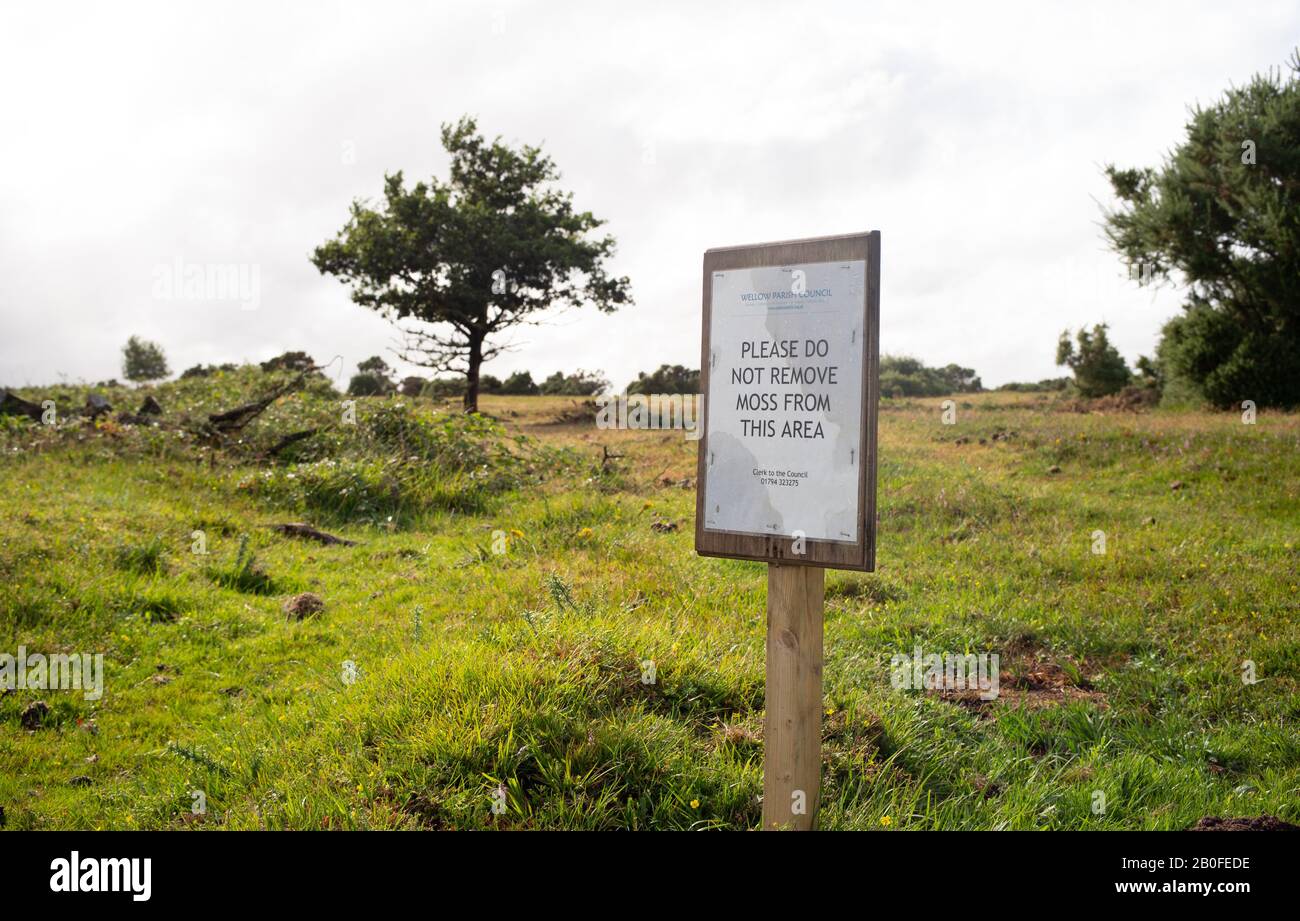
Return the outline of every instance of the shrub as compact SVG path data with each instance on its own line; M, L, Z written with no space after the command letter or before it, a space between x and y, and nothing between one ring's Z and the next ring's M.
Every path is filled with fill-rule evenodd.
M1091 332L1081 327L1076 335L1077 347L1071 342L1068 329L1062 333L1058 342L1056 361L1058 365L1069 366L1074 373L1074 380L1082 396L1093 398L1120 392L1129 382L1133 376L1123 358L1109 341L1106 324L1098 324Z
M240 485L273 502L339 520L380 522L391 516L405 518L431 510L473 512L483 511L491 497L522 483L527 467L526 459L508 448L503 430L493 421L477 414L445 413L419 416L404 403L392 403L367 412L360 416L355 433L322 442L331 455L311 462L291 465L249 477Z
M353 376L350 380L347 392L352 396L381 396L391 391L392 386L391 382L380 376L369 372L362 372Z

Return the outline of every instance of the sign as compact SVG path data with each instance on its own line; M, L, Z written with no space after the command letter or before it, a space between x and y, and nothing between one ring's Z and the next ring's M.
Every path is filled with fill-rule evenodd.
M701 385L704 400L698 471L696 550L705 555L868 571L874 569L876 432L878 384L879 231L863 234L708 250L704 257Z

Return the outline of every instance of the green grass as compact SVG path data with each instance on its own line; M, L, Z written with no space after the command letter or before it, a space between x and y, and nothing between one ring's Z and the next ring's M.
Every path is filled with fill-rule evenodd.
M0 806L12 828L757 828L760 818L765 580L762 565L693 555L694 444L668 432L612 432L552 422L574 403L560 398L492 398L483 407L507 428L467 432L424 402L413 416L390 413L394 400L361 401L358 425L273 466L203 448L173 434L71 424L58 433L9 424L0 445L0 651L104 653L104 697L88 702L79 691L16 691L0 696ZM1203 815L1273 815L1300 822L1300 416L1262 413L1253 427L1226 413L1075 414L1025 395L966 398L954 427L940 424L939 400L885 401L881 416L879 572L827 574L822 828L1184 828ZM1004 695L987 707L889 686L890 655L925 651L1000 653ZM282 400L249 436L255 442L330 416L338 399L319 394ZM222 406L257 388L240 379L160 387L164 408ZM307 519L359 544L324 547L277 535L267 524ZM302 622L285 617L282 602L301 590L321 594L326 610ZM52 707L40 729L21 728L23 706L40 697ZM192 816L193 790L205 794L207 815ZM601 444L626 458L601 469ZM1254 661L1259 683L1242 683L1243 661ZM1095 530L1106 532L1106 554L1092 553Z

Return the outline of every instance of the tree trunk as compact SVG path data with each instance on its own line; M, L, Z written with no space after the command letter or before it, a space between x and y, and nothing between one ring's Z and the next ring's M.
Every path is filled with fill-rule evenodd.
M466 387L464 398L464 413L476 413L478 409L477 403L478 399L480 372L482 361L482 351L483 337L472 334L469 341L469 350Z

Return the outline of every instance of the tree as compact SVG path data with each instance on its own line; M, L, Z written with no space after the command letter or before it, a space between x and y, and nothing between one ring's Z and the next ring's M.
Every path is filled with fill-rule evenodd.
M530 371L519 371L513 373L502 383L500 393L510 395L534 395L539 393L539 387L533 380Z
M1139 385L1156 391L1157 395L1163 391L1165 383L1160 361L1143 355L1139 357L1135 364L1137 373L1136 380Z
M587 396L604 391L609 388L609 382L600 371L589 372L580 369L569 376L559 371L546 378L540 386L540 393L547 395Z
M1093 326L1091 333L1085 328L1079 328L1076 338L1077 347L1071 342L1068 329L1062 333L1058 342L1056 364L1069 366L1074 374L1075 382L1081 395L1091 398L1103 396L1117 392L1130 382L1132 375L1125 361L1108 339L1106 323Z
M361 396L382 395L394 392L397 388L393 378L393 369L379 356L373 356L360 362L357 367L358 373L350 379L348 390L349 395Z
M1193 109L1184 140L1158 169L1119 169L1111 164L1106 171L1121 206L1106 214L1106 235L1115 250L1141 271L1134 273L1143 283L1163 281L1172 271L1186 288L1185 312L1166 323L1155 357L1164 387L1187 389L1217 405L1228 406L1249 398L1260 405L1300 404L1300 49L1293 56L1289 78L1272 70L1228 91L1212 106Z
M651 373L639 372L636 380L628 384L626 391L629 394L696 394L700 393L700 371L689 369L682 365L661 364L658 369Z
M373 356L358 363L357 368L359 373L370 373L385 379L391 380L395 370L389 366L381 356Z
M553 161L536 146L509 147L498 138L486 142L473 119L468 117L441 127L442 144L451 156L450 177L445 183L436 177L407 189L401 171L385 176L384 205L376 209L360 199L352 203L350 219L334 240L317 247L311 259L322 274L332 274L350 286L353 302L386 316L403 334L400 358L413 364L466 375L465 411L476 412L481 364L506 348L495 343L499 333L515 325L537 321L536 314L550 307L593 306L606 313L630 302L628 279L609 277L604 266L616 249L613 236L588 237L605 222L573 208L572 195L553 187L560 175Z
M122 349L123 361L123 374L129 380L137 383L158 380L167 377L170 373L162 348L156 343L143 340L133 334Z
M350 377L347 393L351 396L382 396L389 392L386 382L379 376L369 372L360 372Z
M949 388L949 392L966 393L977 393L983 391L982 382L973 369L962 367L952 363L936 371L941 381Z

